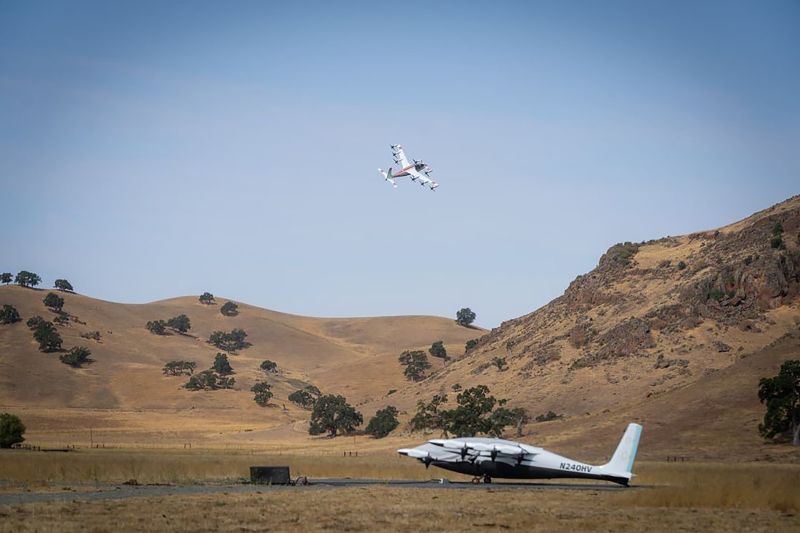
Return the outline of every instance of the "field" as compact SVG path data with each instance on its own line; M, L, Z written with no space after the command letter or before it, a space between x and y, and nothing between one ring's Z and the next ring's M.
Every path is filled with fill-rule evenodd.
M88 450L68 453L7 452L0 454L0 468L5 484L1 492L30 492L74 491L75 501L0 506L0 531L100 530L137 529L220 530L309 529L344 530L461 530L471 527L535 530L613 529L694 530L798 530L800 526L800 466L762 463L739 464L642 462L636 465L638 490L506 490L499 483L472 490L398 488L387 486L344 488L292 488L243 494L221 492L213 494L134 498L102 501L80 501L80 493L90 491L97 485L135 479L140 483L196 484L201 483L237 483L245 478L250 464L290 464L293 476L411 479L423 480L443 475L454 481L460 477L432 469L427 471L418 463L385 452L356 457L328 454L268 454L256 452L209 450Z

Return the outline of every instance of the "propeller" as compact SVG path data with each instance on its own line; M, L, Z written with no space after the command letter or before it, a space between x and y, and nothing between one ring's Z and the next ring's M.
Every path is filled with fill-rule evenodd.
M445 448L459 450L460 455L462 460L464 460L468 452L470 446L467 442L456 440L446 440L441 443Z

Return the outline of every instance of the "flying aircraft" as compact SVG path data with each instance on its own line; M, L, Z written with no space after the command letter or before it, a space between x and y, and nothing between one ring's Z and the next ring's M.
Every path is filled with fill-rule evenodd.
M640 425L631 422L627 428L610 461L600 466L590 465L561 456L538 447L501 439L472 437L451 439L433 439L417 447L396 450L402 455L418 459L427 467L431 465L455 472L474 476L473 482L491 483L492 478L529 479L576 478L606 480L627 486L634 475L632 469L642 429Z
M427 186L433 191L440 185L430 178L431 167L422 161L414 160L411 164L405 155L402 145L391 145L394 162L402 166L395 174L390 166L387 172L380 168L377 171L395 188L397 189L396 178L403 177L410 177L412 181L419 182L421 186Z

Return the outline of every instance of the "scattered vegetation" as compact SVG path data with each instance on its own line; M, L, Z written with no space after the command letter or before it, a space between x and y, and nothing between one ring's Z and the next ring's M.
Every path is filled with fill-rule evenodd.
M508 367L507 362L505 357L501 357L497 356L492 359L492 363L498 370L499 371L504 371L508 369Z
M313 408L316 401L321 395L321 391L313 385L306 385L303 389L295 391L288 396L288 400L302 408L310 410Z
M15 415L8 413L2 413L0 416L0 448L10 448L12 445L23 442L25 440L23 436L26 429L20 418Z
M7 285L8 284L13 280L13 277L11 273L6 272L0 274L0 282Z
M410 429L414 431L440 429L445 435L464 436L474 436L480 434L500 436L508 425L516 425L519 433L529 418L526 411L521 408L510 409L505 407L506 399L498 399L491 395L488 387L483 384L464 390L457 395L456 401L457 405L452 409L441 409L448 402L447 395L435 395L430 402L418 401L417 411L410 421Z
M513 356L513 349L516 343L512 340L508 340L505 345L507 351L509 356Z
M10 324L21 321L21 318L16 308L8 304L4 304L0 313L0 324Z
M145 328L153 334L158 335L167 335L166 324L164 320L157 320L153 321L148 321Z
M193 374L196 367L196 363L192 361L176 360L172 360L165 364L162 370L165 375L170 375L174 376L183 375L187 375L191 376Z
M451 390L454 392L458 392L458 391L462 390L462 386L458 383L456 383L451 386Z
M218 348L227 352L232 353L250 346L250 343L246 342L247 333L242 329L233 329L231 332L215 331L210 335L208 342Z
M191 322L188 316L181 314L166 321L166 326L180 333L184 333L188 332L191 327Z
M29 329L34 330L45 320L41 317L42 316L36 315L26 321L26 324Z
M429 354L433 357L440 358L446 361L449 359L447 353L446 349L443 343L444 342L440 340L433 343L429 349Z
M72 348L66 353L61 355L59 358L61 362L75 368L79 368L84 364L90 362L89 356L91 355L91 351L87 348L78 346Z
M544 422L551 421L563 418L563 415L557 414L551 410L544 414L537 415L534 420L537 422Z
M338 433L348 433L354 431L356 427L363 423L363 417L355 408L348 404L345 398L340 395L322 395L315 401L311 416L309 430L309 434L316 435L327 433L331 438L335 437Z
M428 403L420 399L417 403L417 411L410 421L409 426L412 431L422 431L436 429L442 429L443 425L440 407L448 401L447 394L436 394Z
M468 351L474 348L478 345L478 339L471 339L466 341L465 346L465 351Z
M677 265L678 270L683 270L687 268L687 265L685 261L681 260Z
M220 313L225 316L229 317L238 315L238 305L231 301L227 301L220 309Z
M92 331L88 332L80 333L79 337L92 340L99 342L101 341L101 335L99 331Z
M74 291L73 287L69 281L65 279L57 279L54 283L54 287L60 290L65 291L72 292Z
M366 427L365 432L379 439L385 437L398 427L399 423L397 418L398 410L393 406L388 406L383 409L377 411L375 415L371 418Z
M259 367L263 372L268 373L278 373L278 365L274 361L268 360L263 360Z
M228 359L227 354L218 352L215 357L212 369L221 375L228 375L234 372L232 367Z
M426 377L425 372L432 366L424 352L420 350L410 351L407 350L402 353L398 359L401 365L405 367L404 374L407 379L414 381L420 381Z
M628 242L618 243L612 246L601 259L601 263L608 261L615 265L626 266L630 264L631 260L639 250L639 244Z
M190 377L188 382L183 386L187 389L192 390L207 390L232 389L235 383L235 378L222 376L218 374L211 369L197 373Z
M783 234L784 230L781 223L777 222L774 226L772 232L772 236L770 242L771 247L774 249L778 249L783 250L786 248L785 244L783 240Z
M761 402L765 404L767 410L763 421L759 426L759 432L767 439L774 439L790 434L793 446L800 446L800 360L788 360L781 365L778 375L771 378L762 378L759 383L758 395Z
M14 282L19 285L23 287L34 287L41 282L41 278L36 274L31 272L25 271L20 271L16 276Z
M64 304L64 299L56 293L49 292L43 300L45 306L55 312L61 312Z
M473 323L476 318L476 314L469 308L462 308L457 312L456 317L456 322L460 325L465 327L469 327Z
M51 322L45 320L40 317L34 317L28 321L29 328L34 323L33 332L33 337L39 344L39 350L46 353L60 351L62 346L62 339L55 327Z
M253 385L250 390L254 393L254 400L258 405L263 407L267 405L269 401L273 396L273 393L271 391L271 385L264 381L258 382Z
M208 292L204 292L199 298L200 302L206 305L210 305L215 303L214 295Z

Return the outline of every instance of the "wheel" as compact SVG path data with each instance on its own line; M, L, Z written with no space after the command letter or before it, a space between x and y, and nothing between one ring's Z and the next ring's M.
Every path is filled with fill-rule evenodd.
M489 484L492 483L491 477L487 474L483 476L483 483Z

